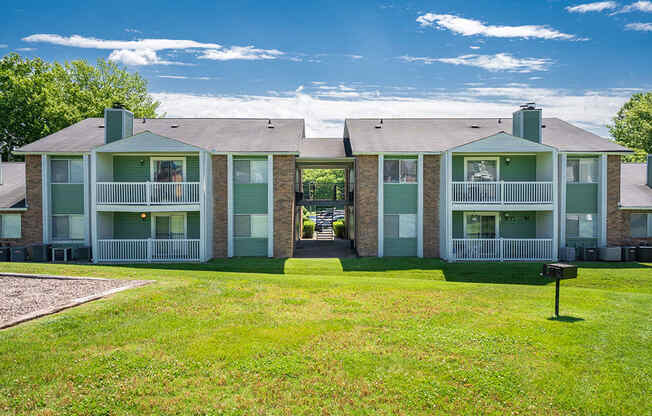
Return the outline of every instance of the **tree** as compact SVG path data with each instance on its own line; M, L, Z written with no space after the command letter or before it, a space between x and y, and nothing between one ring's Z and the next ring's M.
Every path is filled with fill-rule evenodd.
M629 101L625 103L614 118L614 124L609 126L610 132L617 142L636 151L635 155L629 157L630 161L645 161L645 154L652 154L652 92L633 94Z
M4 160L11 158L11 152L16 148L32 142L89 117L103 117L103 110L117 101L133 112L135 117L143 117L154 118L159 105L147 92L147 82L137 73L130 73L113 62L98 60L97 65L93 66L82 60L63 63L47 63L39 58L25 59L14 52L0 59L0 152Z

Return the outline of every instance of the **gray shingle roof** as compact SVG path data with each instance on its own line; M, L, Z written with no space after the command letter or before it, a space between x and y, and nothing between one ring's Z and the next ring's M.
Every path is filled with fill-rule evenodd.
M439 152L486 137L503 131L512 134L512 118L483 118L392 118L383 120L382 128L376 128L380 119L347 119L345 123L345 137L350 137L353 154L393 152ZM625 152L629 150L614 142L596 135L557 118L544 118L543 123L546 127L542 129L543 144L555 147L561 151L576 152Z
M319 159L334 158L342 158L346 157L344 142L343 138L305 138L301 143L300 157L303 158Z
M0 169L2 169L2 183L0 186L0 209L5 208L10 208L25 199L26 188L25 165L24 163L12 162L2 162L0 165Z
M134 134L147 131L210 151L223 152L261 152L298 153L301 139L304 135L304 119L270 119L274 128L267 128L268 119L253 119L163 118L161 119L147 119L144 124L141 119L134 119ZM84 153L104 144L104 128L100 128L104 123L103 118L89 118L20 148L17 152L35 152Z
M621 164L621 197L620 206L633 208L637 207L646 208L652 207L652 189L646 185L646 179L647 173L646 164L642 163L638 164Z

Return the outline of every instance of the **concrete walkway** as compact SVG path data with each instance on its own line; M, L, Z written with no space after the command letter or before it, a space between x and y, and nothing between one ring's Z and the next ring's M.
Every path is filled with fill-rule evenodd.
M356 255L355 251L351 248L351 242L348 240L342 240L337 239L333 240L300 240L295 243L294 257L299 258L344 258L355 257Z

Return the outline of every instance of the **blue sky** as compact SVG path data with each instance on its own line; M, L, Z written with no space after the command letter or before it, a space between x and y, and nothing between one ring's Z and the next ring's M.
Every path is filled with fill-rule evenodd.
M162 102L161 110L174 117L305 117L309 136L341 136L343 117L509 116L519 103L534 101L543 107L545 116L556 116L606 136L605 125L632 92L652 90L652 1L536 1L411 2L373 1L337 2L228 2L190 1L86 2L58 1L54 7L50 1L3 2L0 9L4 24L0 28L0 56L12 51L50 61L112 59L147 78L151 92Z

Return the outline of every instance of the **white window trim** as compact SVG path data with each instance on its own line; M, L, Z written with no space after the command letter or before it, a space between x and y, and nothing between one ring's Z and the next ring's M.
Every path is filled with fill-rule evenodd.
M383 176L382 180L384 184L405 184L416 185L419 183L418 178L418 171L419 167L418 158L398 158L400 159L393 158L387 159L383 158ZM417 165L417 180L414 182L408 182L402 181L402 166L401 161L406 161L408 160L414 160ZM398 161L398 182L386 182L384 176L384 161Z
M632 213L631 215L630 213L629 230L630 238L652 238L652 213ZM634 236L632 232L631 221L631 217L634 215L645 215L646 217L646 227L645 236Z
M81 182L70 182L71 176L71 160L80 160L82 163L82 169L84 169L84 164L83 159L75 158L62 158L56 157L58 158L49 158L48 169L48 175L50 178L50 184L84 184L84 175L82 175ZM52 161L66 161L68 178L68 182L54 182L51 170L52 170Z
M390 216L394 216L398 217L398 237L394 240L413 240L418 238L418 215L415 213L393 213L389 214L384 214L384 217ZM405 216L406 215L412 215L416 217L415 220L415 236L413 237L401 237L401 216ZM383 239L385 239L384 235L383 234ZM384 228L383 226L383 230L384 232ZM395 239L390 239L393 240Z
M4 214L0 214L0 239L18 239L22 238L22 214L10 214L6 213ZM5 229L6 228L4 223L5 219L8 216L15 216L19 217L19 235L16 237L8 237L4 235Z
M86 220L86 216L83 214L51 214L50 219L50 242L58 244L67 243L71 243L78 244L81 242L85 242L85 237L78 239L55 239L53 233L54 230L52 217L66 216L69 217L82 217ZM88 225L85 220L84 227L87 227ZM70 228L67 233L70 235ZM69 221L69 228L70 226L70 219Z
M495 217L495 239L500 239L500 216L498 212L487 212L481 211L483 212L464 212L463 223L464 238L468 240L467 225L467 217L472 215L477 216L491 216Z
M270 163L272 163L269 159L265 159L252 157L248 158L244 157L238 157L233 159L233 179L235 182L235 162L240 161L247 161L251 162L258 161L264 161L267 165L266 182L263 183L251 182L252 172L252 165L250 162L249 175L250 181L248 184L270 184L269 170L270 172ZM243 184L236 184L234 181L234 185L245 185Z
M268 214L234 214L234 224L235 222L235 217L240 216L247 216L251 217L258 216L263 216L267 217L267 222L268 226L267 231L268 234L265 238L269 239L269 224L270 218ZM235 235L235 227L233 233L233 238L236 239L242 239L261 238L259 237L252 237L252 229L253 223L250 219L249 225L250 225L249 233L249 237L244 237Z
M598 169L598 176L595 181L582 181L580 180L573 182L568 181L568 176L569 175L565 174L566 178L566 184L598 184L601 182L600 163L600 158L598 157L595 158L591 157L583 157L585 158L577 157L567 157L566 162L566 166L563 168L566 173L568 166L568 162L575 160L579 161L580 166L578 166L578 176L580 176L581 168L581 160L594 160L597 165Z
M168 216L166 217L173 216L183 216L184 220L183 222L184 226L184 235L183 239L188 239L187 234L187 212L157 212L155 213L151 213L150 230L150 239L156 239L156 234L155 230L156 220L155 218L161 216L161 217Z
M496 177L495 182L501 181L500 170L500 157L464 157L464 182L468 182L468 165L467 161L487 161L489 160L496 161Z
M565 224L568 220L568 216L575 215L573 216L578 216L578 220L580 222L579 217L587 215L592 215L593 217L592 223L596 224L599 220L599 215L596 213L572 213L570 212L565 215L564 220ZM594 229L595 235L592 237L583 237L579 235L577 236L571 236L567 234L567 239L594 239L599 240L600 237L599 234L600 233L595 224ZM579 223L578 225L578 232L579 230Z
M182 166L183 182L188 182L187 173L187 163L186 156L168 156L164 157L150 157L150 181L159 183L153 179L155 179L155 169L156 161L169 161L182 160ZM164 183L166 182L161 182Z

